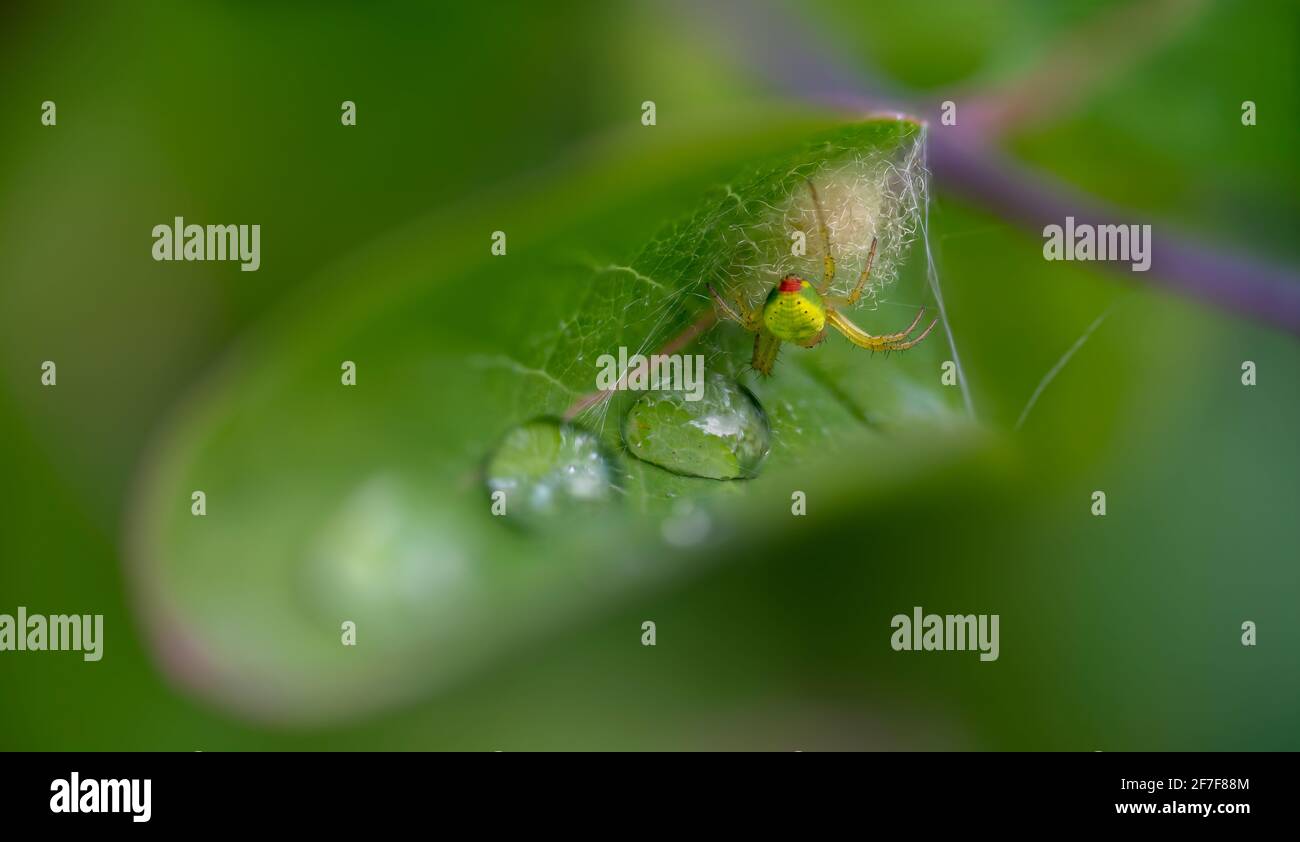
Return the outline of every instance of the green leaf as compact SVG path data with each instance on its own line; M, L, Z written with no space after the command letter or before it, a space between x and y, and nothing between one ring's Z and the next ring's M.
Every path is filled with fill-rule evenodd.
M733 323L710 325L709 283L725 296L754 307L785 271L819 279L822 257L809 180L817 186L840 265L833 291L847 294L865 265L872 235L880 240L871 282L852 318L873 334L902 329L929 296L918 238L925 179L918 160L922 127L905 120L876 120L834 129L746 169L741 151L779 148L809 123L791 118L779 129L739 125L718 139L692 138L688 152L638 140L623 154L525 197L483 197L454 213L418 223L349 261L298 304L251 336L168 429L146 471L135 513L131 562L156 648L178 681L251 716L307 722L329 720L407 701L454 682L539 634L600 610L614 598L731 557L742 544L724 536L759 537L790 512L791 491L872 484L872 494L827 493L825 507L857 505L972 444L955 390L941 386L942 330L906 355L871 355L834 335L815 349L786 348L769 380L747 370L752 336ZM657 351L698 329L684 353L703 353L709 373L751 388L770 426L770 454L752 479L724 480L685 476L633 456L622 441L623 420L637 395L624 392L577 413L576 426L597 436L591 447L529 422L573 413L592 394L600 355ZM616 475L611 495L586 495L575 519L562 507L539 507L540 517L493 516L485 476L517 471L530 488L547 479L546 454L570 461L598 450ZM674 447L691 445L690 418L655 413ZM629 260L629 246L660 227L664 212L692 211ZM712 452L711 476L752 474ZM507 255L488 253L495 230L508 233ZM207 494L207 515L190 514L193 490ZM339 381L344 360L356 363L356 386ZM343 623L356 623L356 648L341 644ZM791 253L794 232L806 233L806 254ZM701 186L741 172L700 200Z

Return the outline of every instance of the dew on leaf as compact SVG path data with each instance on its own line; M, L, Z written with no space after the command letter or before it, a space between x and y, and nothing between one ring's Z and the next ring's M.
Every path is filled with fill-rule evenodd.
M712 522L708 513L686 500L680 500L674 506L671 515L662 522L661 533L665 542L672 546L681 547L689 547L699 544L707 538L712 528Z
M595 434L576 425L550 419L537 419L512 428L488 460L485 479L490 492L505 492L505 519L532 525L554 518L590 513L614 502L618 494L617 467Z
M343 617L357 622L371 640L410 638L414 627L423 630L447 619L475 586L469 549L462 540L454 518L446 514L446 506L390 472L369 478L348 495L321 529L305 559L302 582L308 599L321 618L335 625Z
M740 384L719 374L713 374L706 379L700 400L687 400L688 393L680 390L648 392L637 400L623 420L623 437L629 452L637 458L679 474L716 479L735 479L755 476L769 450L770 432L767 418L754 396Z

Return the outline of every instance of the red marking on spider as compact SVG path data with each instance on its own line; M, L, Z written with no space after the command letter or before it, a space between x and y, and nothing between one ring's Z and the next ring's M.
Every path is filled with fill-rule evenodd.
M779 290L782 293L789 293L798 292L802 287L803 282L800 278L793 276L788 276L780 281Z

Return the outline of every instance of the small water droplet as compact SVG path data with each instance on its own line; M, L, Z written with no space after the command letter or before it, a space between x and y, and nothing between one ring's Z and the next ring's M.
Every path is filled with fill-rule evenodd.
M708 513L694 506L690 501L680 500L674 505L672 514L661 524L661 533L666 543L678 547L689 547L700 543L707 537L712 527L712 522Z
M506 519L535 525L551 518L590 512L613 502L617 495L617 466L593 433L575 425L550 419L538 419L515 427L508 432L487 463L485 480L490 492L504 491L506 496Z
M446 513L447 506L393 473L382 473L365 480L349 493L323 523L303 561L302 582L309 601L320 617L336 624L341 618L353 620L375 640L395 641L414 639L449 615L451 608L466 601L476 586L469 545L461 541L455 517Z
M651 391L639 398L624 418L623 435L628 451L638 458L679 474L717 479L733 479L755 476L769 450L770 432L766 416L754 396L740 384L714 373L706 379L700 401L689 401L684 391Z

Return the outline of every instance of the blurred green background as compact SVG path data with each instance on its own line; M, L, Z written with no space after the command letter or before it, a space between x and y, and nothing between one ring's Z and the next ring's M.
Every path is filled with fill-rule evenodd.
M695 212L710 189L850 118L767 91L751 63L785 61L778 44L744 44L724 16L661 3L427 7L423 4L13 4L0 8L0 612L104 613L105 659L91 664L70 653L0 653L0 749L281 749L1300 749L1300 574L1297 570L1300 400L1296 338L1081 264L1045 263L1040 240L934 184L929 234L980 426L910 420L913 395L945 419L961 402L937 380L943 339L886 361L831 343L778 368L768 407L790 406L767 473L751 484L655 477L622 456L650 492L601 521L530 535L492 521L474 471L510 426L565 407L564 391L525 371L474 362L504 358L550 373L563 325L606 314L582 312L591 264L627 264L668 222ZM1212 245L1297 264L1300 13L1292 2L1164 4L1187 18L1180 31L1046 121L1004 128L1001 144L1019 159L1133 212L1151 213ZM834 2L743 6L731 14L793 17L826 45L928 104L1030 74L1054 45L1121 3ZM262 224L262 269L150 260L150 228L179 214L194 222ZM888 619L917 605L939 613L1000 613L1001 659L981 664L973 653L893 653ZM470 573L453 588L407 593L389 563L393 544L414 546ZM685 501L710 515L714 537L684 550L660 540L658 525ZM1047 388L1020 433L1009 432L1040 379L1103 311L1109 317ZM330 578L330 563L355 551L373 561L363 593ZM896 291L901 304L929 302L916 255ZM361 615L357 648L338 647L338 618ZM791 487L808 491L809 516L786 521ZM601 307L616 308L633 279L602 287ZM355 391L337 385L341 359L359 362ZM209 492L209 516L189 517L191 488ZM863 325L890 327L908 310L886 306ZM509 232L509 257L488 257L489 233ZM40 386L40 362L58 361L58 387ZM342 100L357 102L358 126L339 126ZM57 102L58 126L40 125L41 101ZM1259 125L1241 126L1244 99L1258 102ZM1257 363L1259 385L1241 386L1241 361ZM1242 647L1240 624L1256 622L1260 645ZM1108 494L1107 517L1089 515L1095 489ZM657 646L639 645L645 619L658 623ZM644 100L657 102L658 125L640 125Z

